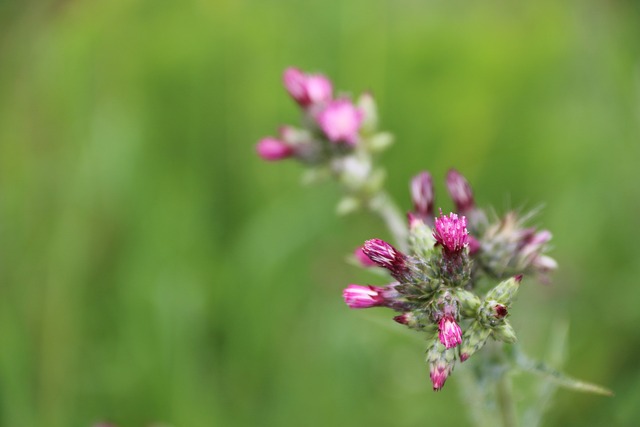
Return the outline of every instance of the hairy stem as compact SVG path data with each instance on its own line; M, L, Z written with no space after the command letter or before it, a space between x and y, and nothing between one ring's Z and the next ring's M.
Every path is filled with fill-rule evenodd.
M513 394L511 378L509 376L507 372L503 372L496 384L497 403L500 411L503 427L516 427L517 423L515 407L515 403L513 400Z

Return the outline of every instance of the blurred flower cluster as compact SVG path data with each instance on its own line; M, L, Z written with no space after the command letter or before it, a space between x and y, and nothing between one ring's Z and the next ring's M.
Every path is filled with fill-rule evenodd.
M523 274L532 273L545 277L548 272L556 268L556 261L544 254L551 235L548 231L537 231L533 228L524 228L524 219L519 219L516 213L510 212L504 218L489 221L487 214L476 206L471 188L465 178L453 169L447 175L447 188L457 208L457 213L433 215L434 193L431 175L427 172L420 173L410 182L414 210L408 213L409 251L405 254L381 239L368 240L355 254L364 267L378 266L387 270L395 281L383 287L350 285L343 292L344 301L352 308L387 307L399 313L393 320L409 327L430 334L427 355L433 388L440 391L458 360L463 362L483 347L489 338L508 343L516 342L516 335L507 318Z
M373 196L379 192L384 180L384 172L374 166L373 156L382 151L393 143L392 134L377 131L377 109L373 96L369 93L362 94L355 103L348 94L334 95L333 83L322 74L307 74L295 68L288 68L283 74L283 82L286 90L300 108L302 115L301 126L284 125L280 127L277 137L265 137L258 142L256 149L259 156L269 162L290 158L296 159L308 167L307 180L332 176L340 182L345 192L345 197L339 207L340 211L344 213L354 210L369 202Z

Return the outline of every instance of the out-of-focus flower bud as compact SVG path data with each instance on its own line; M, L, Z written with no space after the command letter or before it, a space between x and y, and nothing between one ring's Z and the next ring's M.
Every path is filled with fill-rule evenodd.
M256 147L256 151L261 158L268 161L275 161L284 159L292 156L294 152L293 147L284 142L274 138L268 137L260 140Z
M330 80L323 75L319 74L306 74L296 68L287 68L284 73L283 78L283 82L286 89L292 97L300 106L305 107L315 104L328 102L331 100L333 88Z
M317 120L320 127L328 139L335 143L342 142L352 146L357 144L359 135L358 133L362 122L363 116L362 112L358 109L348 99L339 99L329 102L326 106L317 116Z
M456 169L450 169L446 179L448 191L459 213L466 214L475 207L475 203L471 187L466 179Z
M431 218L433 214L434 192L432 178L429 172L424 171L415 176L412 180L410 185L412 200L414 207L416 216L423 218Z

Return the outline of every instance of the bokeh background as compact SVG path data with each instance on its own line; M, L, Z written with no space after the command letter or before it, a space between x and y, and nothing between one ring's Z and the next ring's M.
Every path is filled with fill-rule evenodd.
M331 76L337 88L357 94L371 89L379 103L383 129L394 132L398 141L382 160L389 172L387 187L404 209L409 209L408 179L425 168L437 178L438 207L450 208L442 178L453 165L470 179L480 205L507 208L546 206L534 222L554 231L554 256L561 266L551 286L526 281L512 315L524 350L543 358L551 330L565 320L570 322L568 373L613 388L614 399L560 391L545 426L634 426L640 418L640 261L640 171L640 5L632 0L443 1L433 0L228 0L0 1L0 425L5 426L85 427L102 420L133 427L161 423L171 426L393 426L466 425L455 374L440 394L431 391L421 337L404 331L385 310L349 311L340 297L346 283L383 283L381 279L345 263L345 257L368 237L389 237L380 221L361 213L342 219L333 214L340 192L332 182L311 187L300 185L301 167L293 162L270 164L258 160L253 146L260 137L275 133L279 123L298 123L298 111L281 86L281 71L290 64Z

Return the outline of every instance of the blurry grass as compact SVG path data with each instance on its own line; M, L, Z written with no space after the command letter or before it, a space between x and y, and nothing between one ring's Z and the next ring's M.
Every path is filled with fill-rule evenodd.
M342 263L343 257L364 239L385 234L374 219L334 217L335 187L300 188L297 164L264 164L255 158L252 145L262 135L275 133L278 123L297 121L296 110L279 85L282 68L292 65L329 74L339 90L372 90L380 103L383 125L399 137L387 158L390 191L408 209L407 179L418 170L428 168L437 176L438 204L448 208L442 179L448 167L455 166L472 181L479 203L498 207L547 204L537 221L553 231L561 269L552 288L529 284L513 313L524 348L541 357L551 319L560 310L571 320L568 373L613 388L617 398L607 400L561 391L546 425L601 425L613 415L616 425L631 425L640 413L630 402L638 398L637 323L640 192L638 186L640 95L638 11L634 2L524 2L308 1L214 1L164 2L141 0L97 3L82 1L0 2L0 426L87 426L104 418L129 427L160 421L177 426L222 425L386 425L463 424L453 377L443 393L431 393L421 345L365 319L388 320L388 312L350 313L340 300L340 288L349 282L379 281Z

